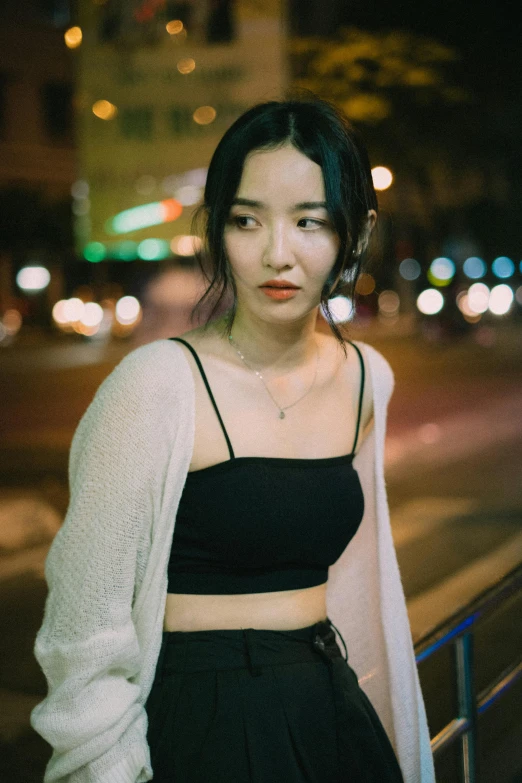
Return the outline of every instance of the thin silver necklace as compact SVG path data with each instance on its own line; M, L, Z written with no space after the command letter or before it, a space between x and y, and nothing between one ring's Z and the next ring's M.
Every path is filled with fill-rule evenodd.
M283 408L277 403L267 386L260 372L256 371L249 365L244 356L234 341L231 335L229 335L229 340L232 344L238 354L247 367L257 375L263 383L266 389L279 411L279 418L284 420L285 416L284 411L294 406L306 396L310 392L314 385L316 380L318 370L319 358L319 349L316 342L316 367L313 381L309 389L300 398L290 405Z

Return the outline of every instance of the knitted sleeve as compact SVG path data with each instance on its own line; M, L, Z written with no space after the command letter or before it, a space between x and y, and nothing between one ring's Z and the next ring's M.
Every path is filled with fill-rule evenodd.
M146 525L152 524L154 429L150 421L154 390L147 369L148 346L140 347L126 356L101 385L74 433L69 459L70 502L63 525L55 537L47 557L45 571L48 588L43 623L37 635L34 653L48 681L48 696L32 710L31 725L54 749L45 774L44 783L139 783L152 779L148 746L146 742L147 716L139 700L140 687L133 680L140 667L140 649L131 613L135 581L138 543Z

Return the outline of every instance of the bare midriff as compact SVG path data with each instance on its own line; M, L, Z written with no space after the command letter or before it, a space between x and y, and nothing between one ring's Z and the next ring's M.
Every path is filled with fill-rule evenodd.
M215 595L183 594L167 593L163 631L183 631L216 630L249 628L271 630L294 630L312 625L317 622L326 620L326 583L310 588L251 594Z

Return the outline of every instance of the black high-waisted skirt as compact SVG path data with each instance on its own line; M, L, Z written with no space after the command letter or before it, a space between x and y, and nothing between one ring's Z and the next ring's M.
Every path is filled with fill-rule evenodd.
M148 738L155 783L404 783L394 750L373 706L359 685L356 674L337 644L330 619L298 630L280 631L250 629L185 632L164 632L153 685L145 707L149 719Z

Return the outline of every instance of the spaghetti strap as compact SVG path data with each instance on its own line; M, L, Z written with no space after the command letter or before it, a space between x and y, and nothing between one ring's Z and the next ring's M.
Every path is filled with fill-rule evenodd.
M352 453L355 454L355 450L357 442L359 431L361 417L362 411L362 406L364 389L365 375L365 367L363 357L361 352L359 348L356 344L351 341L348 341L356 350L359 356L361 367L361 381L358 414L354 443L352 449Z
M181 338L172 337L167 339L181 342L188 347L191 352L192 353L197 364L211 400L224 434L229 450L230 458L234 459L235 457L231 443L218 409L204 370L200 360L194 348L187 342Z

